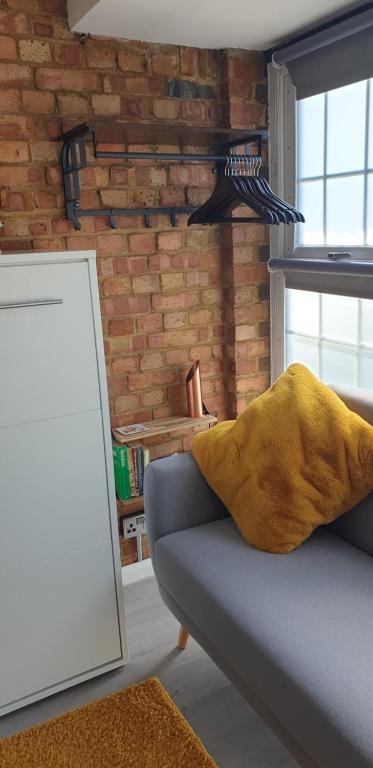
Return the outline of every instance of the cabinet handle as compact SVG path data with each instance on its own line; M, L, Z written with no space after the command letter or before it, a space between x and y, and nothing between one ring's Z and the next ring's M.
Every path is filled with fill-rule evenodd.
M22 301L10 303L0 304L0 309L7 309L29 307L45 306L54 305L58 305L63 303L63 299L40 299L42 300L26 301Z

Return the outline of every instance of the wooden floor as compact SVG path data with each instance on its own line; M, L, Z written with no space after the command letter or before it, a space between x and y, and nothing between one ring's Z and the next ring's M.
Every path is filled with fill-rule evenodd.
M150 676L158 676L163 684L216 761L219 768L298 768L296 764L265 725L249 707L205 653L191 638L186 650L182 652L175 649L178 630L177 622L162 603L153 578L125 588L126 611L131 661L128 666L56 695L0 719L0 737L4 737L37 723L112 692Z

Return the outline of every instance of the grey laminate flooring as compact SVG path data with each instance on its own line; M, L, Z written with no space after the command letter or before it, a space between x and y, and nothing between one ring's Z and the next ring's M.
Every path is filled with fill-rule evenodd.
M199 736L220 768L298 768L296 764L265 725L256 715L199 646L190 638L186 651L182 652L175 649L178 629L178 624L160 599L154 578L125 587L126 615L131 661L125 668L112 672L48 698L0 719L0 739L35 724L151 676L157 676Z

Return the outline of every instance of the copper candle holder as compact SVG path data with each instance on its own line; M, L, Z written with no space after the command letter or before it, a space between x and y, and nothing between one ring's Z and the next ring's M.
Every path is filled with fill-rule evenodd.
M203 415L204 411L202 399L200 375L199 360L196 360L193 364L188 373L186 379L186 387L187 395L188 413L189 417L199 418Z

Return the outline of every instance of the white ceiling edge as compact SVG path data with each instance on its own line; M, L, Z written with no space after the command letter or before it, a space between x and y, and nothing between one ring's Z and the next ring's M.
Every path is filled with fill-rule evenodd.
M238 48L249 50L264 50L338 13L351 8L351 0L300 0L282 0L281 5L275 0L262 0L259 6L255 0L230 0L229 5L223 0L136 0L68 0L68 10L70 27L74 32L154 43L191 46L207 49Z

